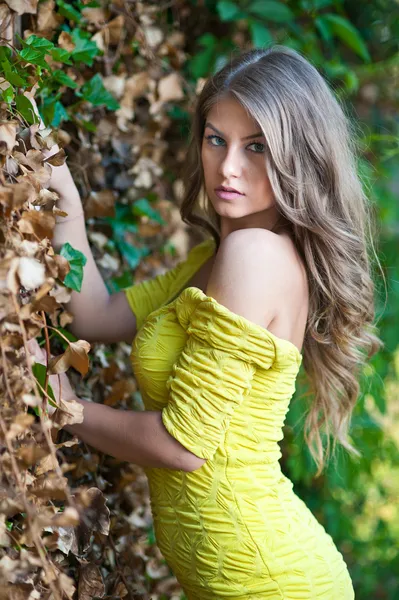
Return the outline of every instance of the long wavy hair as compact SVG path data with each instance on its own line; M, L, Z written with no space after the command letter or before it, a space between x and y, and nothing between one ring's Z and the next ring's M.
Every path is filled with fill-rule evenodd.
M357 150L355 126L341 103L320 73L300 53L282 45L275 45L265 49L251 49L232 57L222 69L207 79L196 100L188 152L183 171L183 194L180 211L183 222L212 234L218 249L220 242L220 217L206 197L201 152L206 116L213 105L228 95L236 99L258 123L266 138L265 156L267 171L279 213L290 232L307 270L310 293L309 310L303 348L303 365L309 385L310 402L304 426L305 440L318 468L316 476L320 475L327 461L335 451L337 441L351 453L360 456L348 438L350 419L360 391L359 377L364 364L384 345L376 333L371 251L381 269L372 241L375 218L357 173ZM324 428L327 442L325 447L321 433Z

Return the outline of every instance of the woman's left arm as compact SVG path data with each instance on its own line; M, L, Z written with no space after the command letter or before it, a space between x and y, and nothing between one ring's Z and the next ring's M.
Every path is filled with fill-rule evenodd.
M166 468L191 472L201 467L206 461L198 457L188 450L169 434L162 422L161 411L127 411L115 409L108 406L80 399L75 396L74 400L83 405L83 422L64 426L63 428L95 448L120 460L124 460L145 467Z

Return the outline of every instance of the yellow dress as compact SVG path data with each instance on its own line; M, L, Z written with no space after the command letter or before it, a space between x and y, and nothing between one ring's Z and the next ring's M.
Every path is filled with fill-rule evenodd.
M132 346L132 364L146 410L161 410L163 423L170 434L196 455L207 460L201 468L192 472L146 467L157 544L184 590L188 600L216 600L224 598L247 600L353 600L354 593L347 567L332 539L294 491L292 482L282 474L279 462L281 454L278 442L283 438L282 429L303 357L295 345L274 335L264 328L232 312L196 287L184 288L195 272L215 251L215 241L209 238L193 248L186 259L167 272L125 290L130 305L137 318L138 331Z

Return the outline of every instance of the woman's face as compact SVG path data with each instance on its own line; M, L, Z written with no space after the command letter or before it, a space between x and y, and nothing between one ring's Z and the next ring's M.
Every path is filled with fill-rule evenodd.
M253 227L271 229L277 221L278 215L265 164L265 139L258 124L246 111L238 101L231 97L226 97L214 105L207 115L202 143L201 154L204 173L206 193L215 210L221 217L223 239L231 230ZM216 189L221 186L233 188L242 194L231 198L223 198L218 195Z

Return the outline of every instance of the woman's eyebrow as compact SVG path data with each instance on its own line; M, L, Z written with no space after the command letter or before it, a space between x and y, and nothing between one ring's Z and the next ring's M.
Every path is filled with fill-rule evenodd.
M220 131L212 124L209 122L208 121L205 125L205 127L209 127L212 129L222 137L225 135ZM240 139L244 140L263 136L265 135L261 132L258 132L242 138Z

